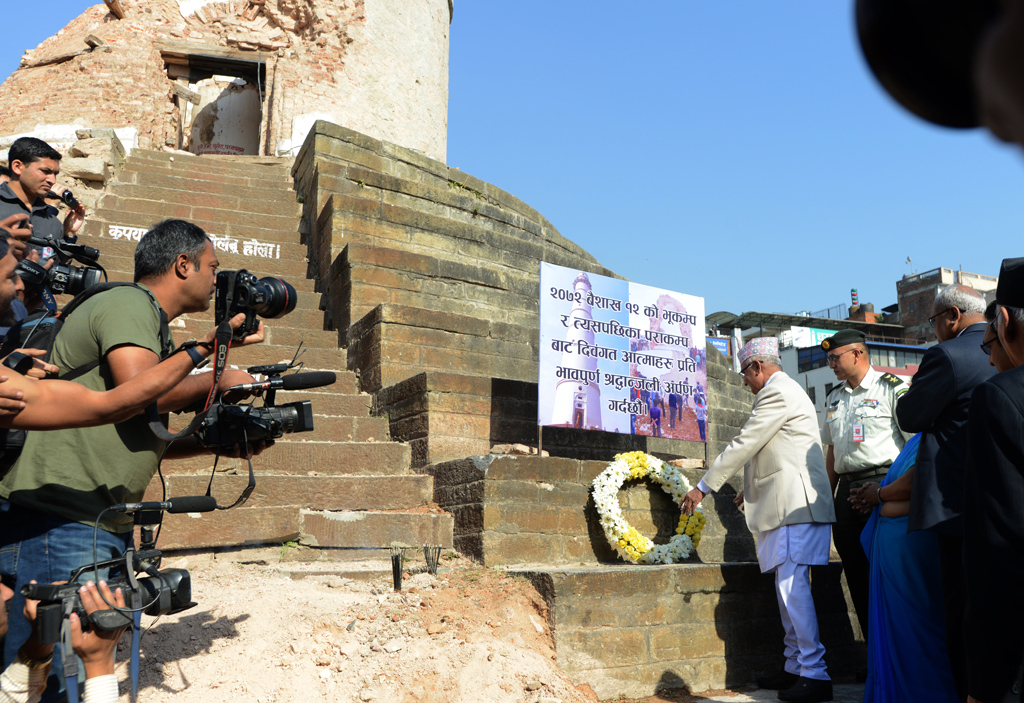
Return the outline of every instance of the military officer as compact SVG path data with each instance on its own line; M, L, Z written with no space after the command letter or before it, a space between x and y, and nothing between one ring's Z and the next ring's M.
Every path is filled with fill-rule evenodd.
M859 537L868 516L854 509L849 500L852 493L866 482L880 480L912 434L901 431L895 416L896 400L910 388L905 382L891 373L882 373L872 368L863 332L855 330L842 330L821 343L837 379L844 382L829 394L826 401L826 414L821 436L822 444L826 446L826 465L835 498L836 521L833 526L833 539L843 563L848 585L863 634L867 636L868 608L868 564Z

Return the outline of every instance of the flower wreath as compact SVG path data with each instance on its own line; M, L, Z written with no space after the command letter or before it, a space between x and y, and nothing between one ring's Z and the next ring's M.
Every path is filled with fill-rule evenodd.
M601 525L612 547L625 559L633 563L654 564L679 562L691 555L699 544L702 530L706 520L699 506L691 517L681 513L675 536L666 544L656 546L651 540L637 532L624 518L617 493L627 479L649 478L661 485L677 505L691 489L691 485L678 469L644 452L637 451L616 455L613 462L592 482L592 491Z

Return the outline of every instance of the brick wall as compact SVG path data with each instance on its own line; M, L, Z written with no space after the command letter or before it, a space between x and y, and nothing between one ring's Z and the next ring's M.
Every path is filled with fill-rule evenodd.
M126 16L118 20L101 4L89 8L60 32L24 55L21 67L0 86L0 134L30 133L42 125L76 125L83 128L135 128L140 148L179 147L180 98L173 97L172 84L188 87L188 55L204 55L266 64L260 131L262 154L295 153L315 119L328 119L443 160L446 155L448 59L448 33L452 7L449 0L394 0L364 4L363 0L227 0L210 2L184 17L177 0L120 0ZM103 43L91 51L85 39L95 37Z

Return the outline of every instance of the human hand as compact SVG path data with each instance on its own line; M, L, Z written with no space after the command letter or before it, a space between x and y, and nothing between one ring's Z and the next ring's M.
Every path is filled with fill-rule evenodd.
M233 346L244 346L257 343L264 341L265 335L264 325L262 321L258 321L257 330L240 341L236 340L231 341ZM236 330L245 322L245 313L240 313L227 321L232 330ZM200 341L204 345L212 345L215 339L217 327L215 327L208 331Z
M25 213L19 213L10 216L0 221L0 229L9 235L10 238L8 242L10 250L17 260L20 261L24 259L28 251L28 246L25 242L32 236L32 226L28 223L29 215Z
M37 621L37 607L39 601L26 599L24 605L23 611L25 618L29 621L32 626L32 631L27 641L21 645L21 650L26 657L35 661L44 661L52 657L53 643L44 645L38 642ZM30 583L34 584L37 582L33 579Z
M15 415L22 411L25 407L25 403L22 399L24 394L21 390L17 390L12 386L3 385L11 378L7 375L0 375L0 417Z
M870 513L874 507L880 504L879 495L879 484L876 482L869 482L856 489L856 493L849 497L849 501L855 510L865 514Z
M83 631L79 616L73 612L69 617L70 621L72 646L75 653L83 660L87 679L102 675L114 673L114 650L126 628L110 631L93 628L89 631ZM109 609L108 602L119 608L126 608L123 591L119 588L112 594L105 581L101 580L98 585L89 580L78 592L87 616L97 611Z
M250 396L252 392L244 391L233 391L229 393L224 393L229 388L239 385L257 383L256 379L251 375L242 370L234 369L225 369L218 384L218 390L224 394L222 400L227 403L236 403Z
M701 503L706 494L698 488L695 487L686 494L680 504L681 513L682 512L688 515L692 515L697 506Z
M220 456L230 458L251 458L259 455L266 449L274 445L274 440L266 439L257 441L250 442L246 445L240 444L235 444L229 449L225 449L218 452Z
M86 213L83 205L79 201L76 208L69 208L63 224L64 237L75 236L84 223ZM61 189L58 195L69 189L58 187L53 190Z
M34 358L33 363L33 367L25 375L33 378L44 379L49 374L59 374L59 367L44 361L40 358ZM34 357L41 357L46 355L47 350L29 348L15 349L15 353L21 353L27 356Z
M733 501L736 506L742 510L744 505L744 491L741 490L734 499Z

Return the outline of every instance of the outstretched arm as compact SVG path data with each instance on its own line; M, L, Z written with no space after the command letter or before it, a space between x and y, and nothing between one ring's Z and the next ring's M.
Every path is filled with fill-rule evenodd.
M17 414L0 417L0 427L31 430L48 430L101 425L125 420L137 414L153 401L174 388L185 379L195 366L188 353L180 352L141 372L108 392L93 391L77 383L57 380L34 380L11 372L0 377L6 387L20 392L24 408ZM245 318L243 314L231 320L232 327L237 328ZM211 351L201 346L196 348L203 356L208 356ZM207 342L212 340L215 333L212 329L202 341Z

